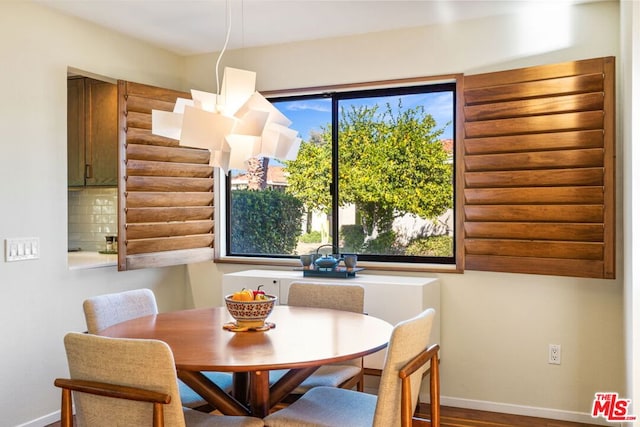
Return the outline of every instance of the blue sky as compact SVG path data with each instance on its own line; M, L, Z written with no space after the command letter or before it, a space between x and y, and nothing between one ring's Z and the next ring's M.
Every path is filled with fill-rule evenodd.
M425 106L425 110L432 115L437 124L437 129L442 127L447 123L451 122L446 128L442 139L453 138L453 92L434 92L418 94L345 100L340 101L340 106L359 105L371 105L379 104L382 111L388 102L395 111L398 104L398 98L402 98L403 109L411 108L421 104ZM327 98L319 98L294 101L273 102L276 107L293 122L290 127L299 132L302 139L307 141L312 130L319 130L321 126L329 125L331 118L331 100Z

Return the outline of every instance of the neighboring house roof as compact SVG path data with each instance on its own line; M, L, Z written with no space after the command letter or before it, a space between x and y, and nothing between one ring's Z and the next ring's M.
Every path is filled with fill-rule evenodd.
M450 155L453 153L453 139L442 139L441 142L446 152Z
M267 173L267 185L276 186L286 186L288 173L285 172L283 166L269 166ZM246 174L239 174L233 178L233 185L237 186L246 185L248 184L248 179Z

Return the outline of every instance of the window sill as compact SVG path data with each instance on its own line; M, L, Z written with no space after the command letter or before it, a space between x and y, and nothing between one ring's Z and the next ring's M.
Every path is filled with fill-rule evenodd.
M458 268L454 265L405 263L391 263L369 262L365 261L363 262L358 262L357 266L372 271L407 272L455 273L463 273L462 269ZM295 268L301 266L300 261L293 259L270 258L260 257L249 257L225 256L215 258L214 262L224 264L263 265L273 267L286 267Z
M89 269L106 267L117 266L118 256L117 254L101 254L97 252L68 252L68 269L72 270Z

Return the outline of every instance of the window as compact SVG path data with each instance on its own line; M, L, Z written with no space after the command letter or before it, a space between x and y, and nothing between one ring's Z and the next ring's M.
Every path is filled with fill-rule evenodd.
M426 263L455 264L455 271L472 270L614 279L616 266L615 145L615 58L607 57L473 75L410 79L308 90L306 95L265 94L287 114L304 139L302 155L295 161L257 159L244 171L231 171L226 180L215 180L208 150L180 146L178 141L151 135L151 108L172 109L178 92L127 82L118 83L119 175L118 181L119 269L143 268L229 258L229 262L261 262L257 257L292 259L312 251L325 242L343 253L357 253L360 260L382 262L366 268L417 270L431 269ZM385 227L408 212L423 220L444 207L452 219L441 235L418 236L408 244L398 241L396 227L385 235ZM424 190L450 192L435 198L426 213L410 205ZM419 175L421 150L429 149L432 173ZM408 249L414 241L439 239L432 254L423 245ZM397 181L412 173L424 180L410 182L398 191ZM214 235L214 215L224 220L218 244ZM423 113L435 122L429 127L410 119ZM402 157L393 150L406 143L412 155ZM213 184L225 182L226 191L217 194ZM446 97L447 102L428 102L428 97ZM363 197L379 194L391 200ZM442 105L448 113L440 115Z
M227 179L227 254L235 256L288 258L315 251L321 245L334 246L334 252L356 254L361 261L453 264L455 260L454 177L456 82L348 91L270 98L271 102L294 123L290 126L300 132L302 140L300 151L296 160L261 159L253 161L246 170L232 170Z

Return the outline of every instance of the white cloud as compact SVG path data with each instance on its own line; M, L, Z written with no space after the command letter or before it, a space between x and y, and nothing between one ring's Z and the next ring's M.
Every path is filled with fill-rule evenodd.
M326 113L331 113L331 105L329 102L323 101L316 102L312 101L298 101L296 102L287 103L285 110L290 111L299 111L308 110Z

